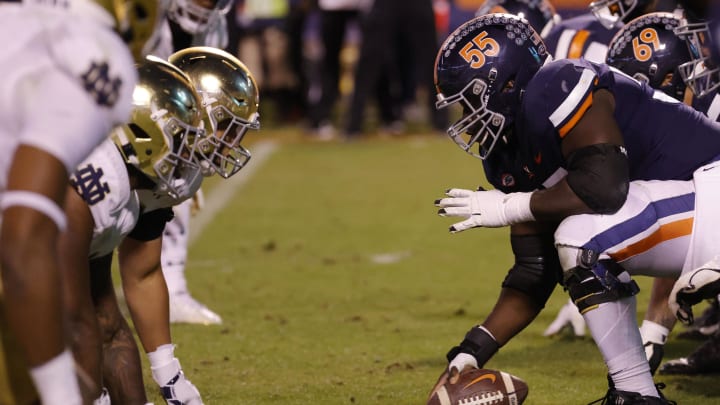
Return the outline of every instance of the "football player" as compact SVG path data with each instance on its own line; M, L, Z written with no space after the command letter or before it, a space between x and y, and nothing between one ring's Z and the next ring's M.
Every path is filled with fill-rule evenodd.
M555 59L574 58L583 57L590 61L598 63L604 62L609 43L615 34L623 24L641 15L655 10L656 0L599 0L591 3L589 12L576 17L564 20L558 24L543 38L549 52Z
M681 67L689 86L700 100L711 100L709 111L718 110L718 92L720 88L720 70L717 65L720 58L717 41L720 30L718 18L720 9L716 4L706 10L707 2L692 2L696 9L695 15L702 15L703 11L709 11L714 18L709 18L705 21L700 21L689 18L688 23L677 30L679 34L685 36L693 59ZM683 275L675 284L670 294L670 306L683 322L693 322L691 307L702 299L717 297L720 292L720 269L712 262L684 271ZM672 360L664 364L659 371L664 374L694 374L720 371L720 334L716 331L704 343L686 357ZM712 230L703 228L697 232L709 239L713 237ZM697 245L706 250L708 255L713 253L712 247L700 242L699 236ZM712 227L716 226L711 217L701 225ZM709 232L707 235L700 232Z
M174 216L165 228L162 249L163 272L170 292L170 316L171 322L206 324L219 324L223 321L220 316L195 299L190 293L185 276L190 220L193 211L201 208L203 199L202 189L192 198L173 208ZM167 17L162 29L160 41L150 53L166 60L174 52L196 45L209 46L224 49L228 42L227 26L225 17L234 2L227 0L171 0Z
M615 52L622 50L620 57L608 55L608 63L638 78L653 76L651 86L661 89L671 96L684 101L713 120L720 120L720 96L716 90L697 89L698 86L705 86L701 78L710 78L718 74L704 69L705 75L695 75L687 81L692 84L683 94L681 90L686 87L680 84L680 79L686 80L696 69L700 60L694 61L692 55L698 55L698 48L690 42L687 50L682 50L677 38L696 39L695 33L705 16L707 4L707 0L697 0L693 1L681 0L674 14L683 16L692 24L684 24L675 31L676 36L669 35L660 27L650 28L659 34L658 40L648 43L647 39L640 36L643 31L635 32L632 37L632 47L625 45L625 39L631 34L629 30L622 30L614 38L611 47L621 45ZM673 280L665 278L655 278L650 300L651 299L643 326L641 329L653 372L657 367L662 357L662 345L675 322L675 317L668 308L667 298L674 284ZM571 324L575 330L584 333L584 324L580 315L572 302L568 302L545 332L544 335L552 335L558 332L567 324ZM664 78L657 71L658 66L665 73ZM676 89L669 93L662 89ZM637 18L635 21L650 21ZM659 41L664 44L656 46ZM692 90L697 90L697 95Z
M66 226L63 204L68 174L105 138L112 127L126 120L130 110L130 97L136 77L130 52L123 39L131 40L132 51L140 50L154 29L160 9L157 1L139 0L113 4L107 1L72 0L60 2L28 1L23 3L7 1L0 2L0 35L7 38L0 64L3 79L0 85L1 109L0 207L3 219L0 234L2 273L7 324L18 343L43 404L78 404L81 400L72 357L65 342L56 247L58 235Z
M246 165L252 153L240 144L246 132L251 129L259 129L259 117L257 112L258 90L248 69L236 58L221 50L209 47L192 47L177 52L170 56L169 60L188 74L202 97L205 108L208 110L206 127L222 129L228 135L224 138L217 138L220 144L215 145L215 151L223 151L225 155L206 156L205 162L211 162L211 167L205 168L225 179L230 178ZM170 293L170 317L172 322L179 322L203 324L221 324L221 317L196 300L190 295L184 273L186 264L189 224L193 200L174 207L175 216L165 229L163 244L163 269ZM202 77L214 77L220 79L220 86L209 81Z
M203 177L195 150L203 138L201 101L188 77L174 66L160 59L149 57L138 65L139 79L133 93L133 109L129 123L115 129L107 140L79 165L70 179L71 192L67 192L66 205L68 228L60 238L60 258L65 284L65 303L72 320L73 347L77 364L100 388L104 370L110 396L115 403L146 403L139 358L133 337L118 308L110 275L110 265L114 249L118 250L124 295L140 340L149 358L154 377L168 402L201 404L199 392L186 380L172 351L168 315L167 290L159 264L161 236L165 221L172 217L171 204L190 198L199 187ZM155 196L150 202L142 198L141 190ZM109 394L103 393L97 404L107 403ZM149 204L154 204L162 209L150 210Z
M618 32L610 43L607 58L607 64L620 70L626 74L678 100L684 100L686 92L690 94L679 72L679 66L690 61L691 56L684 39L677 35L675 30L683 24L681 18L671 13L649 13L633 20L627 24ZM653 375L660 364L663 354L663 346L671 329L675 322L675 317L667 307L667 293L655 292L651 295L651 302L640 330ZM578 335L583 335L585 327L583 318L571 300L561 310L557 317L543 334L550 335L557 333L567 322L571 323ZM669 286L675 281L670 279Z
M248 161L251 154L240 144L248 130L259 128L258 114L258 88L249 70L236 58L224 51L207 47L192 47L172 55L170 59L174 67L182 69L197 92L203 116L203 127L214 129L209 132L215 136L205 136L191 148L191 155L197 156L199 171L206 176L216 174L226 178L238 172ZM102 333L105 338L105 363L104 374L114 400L121 397L120 404L143 395L139 360L134 355L132 336L115 302L110 275L111 253L92 261L93 287ZM173 216L167 207L172 207L197 191L200 185L199 176L191 181L186 181L179 198L146 189L137 190L143 214L132 232L120 243L119 254L121 272L125 275L125 266L133 271L131 277L123 278L126 300L131 304L127 286L147 285L154 278L156 289L162 279L160 251L164 219ZM183 403L195 404L195 390L184 378L178 362L173 358L173 347L169 342L167 303L167 289L162 281L165 294L155 293L158 301L154 310L141 305L135 310L146 320L143 324L151 340L140 339L149 357L154 379L162 388L163 395L168 401L179 400ZM133 360L137 365L131 373L113 366L120 357ZM145 141L138 136L132 149L141 149ZM136 288L138 302L150 293ZM112 217L106 220L118 227L119 223ZM125 155L126 161L133 163L133 156ZM121 152L129 148L122 145ZM134 321L139 333L138 321Z
M587 213L612 214L623 206L631 180L689 180L695 170L720 155L720 127L689 107L614 69L582 59L550 61L543 42L526 21L507 14L492 14L471 20L451 34L441 49L436 60L436 84L438 91L438 108L460 105L464 116L448 129L449 136L465 151L483 160L486 176L496 191L449 189L447 198L437 201L441 215L466 218L450 227L452 233L476 227L511 226L511 245L517 261L504 281L499 300L482 325L472 328L461 343L448 353L449 366L437 383L442 383L466 366L482 367L501 346L526 326L543 307L558 281L562 281L584 316L594 337L599 337L603 323L596 320L626 312L633 322L620 322L614 332L625 337L609 344L605 339L595 339L607 365L614 385L608 390L607 400L665 404L655 388L631 307L638 287L630 280L622 278L605 285L595 257L576 257L577 261L560 263L552 236L558 222L571 215Z

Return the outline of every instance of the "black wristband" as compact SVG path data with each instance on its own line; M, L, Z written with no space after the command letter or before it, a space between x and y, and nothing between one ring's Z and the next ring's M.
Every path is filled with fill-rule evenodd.
M473 356L476 360L478 367L482 368L487 361L498 351L500 346L490 334L483 328L476 326L471 329L466 335L464 340L459 345L452 348L446 355L449 363L460 353L465 353Z

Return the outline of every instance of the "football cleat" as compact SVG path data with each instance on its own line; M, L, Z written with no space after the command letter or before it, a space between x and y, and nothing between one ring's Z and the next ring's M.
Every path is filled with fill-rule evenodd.
M675 401L670 401L662 397L644 396L636 392L632 392L616 390L611 388L604 397L590 403L588 405L596 404L605 405L676 405Z
M715 373L720 372L720 334L716 333L687 357L671 360L661 366L660 371L661 374L691 375Z
M170 295L169 299L170 317L170 322L175 323L184 323L208 325L215 324L221 324L222 320L220 316L193 298L190 294L186 293L174 294Z

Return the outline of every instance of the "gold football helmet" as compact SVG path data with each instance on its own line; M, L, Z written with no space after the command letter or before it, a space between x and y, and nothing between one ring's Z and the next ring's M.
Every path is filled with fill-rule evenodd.
M149 55L138 67L139 79L133 93L133 107L129 123L114 131L112 137L126 162L136 168L156 184L155 193L168 194L174 198L191 197L183 195L189 184L193 184L201 172L194 153L194 146L199 138L203 136L201 102L188 77L182 71L165 61Z
M141 61L144 54L144 49L152 49L154 42L159 41L160 28L165 16L166 0L94 0L114 17L116 30L128 45L136 61Z
M248 129L259 129L260 125L258 112L259 94L257 85L251 73L246 66L235 57L224 51L209 47L191 47L177 52L170 56L168 61L188 74L202 100L205 113L205 122L206 136L198 143L196 150L203 157L204 175L217 173L224 178L230 177L246 165L251 156L250 152L240 144Z

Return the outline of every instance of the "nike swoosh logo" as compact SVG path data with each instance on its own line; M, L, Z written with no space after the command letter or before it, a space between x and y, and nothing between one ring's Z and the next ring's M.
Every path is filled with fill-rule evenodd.
M488 379L486 380L491 380L492 383L495 383L496 377L494 374L488 373L480 376L473 380L462 389L466 389L471 386L483 380Z

